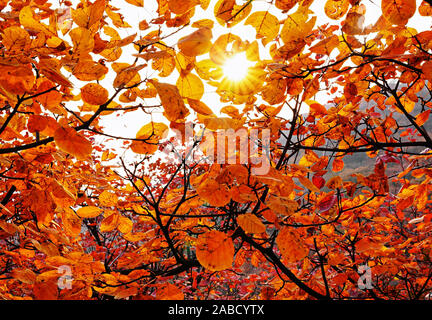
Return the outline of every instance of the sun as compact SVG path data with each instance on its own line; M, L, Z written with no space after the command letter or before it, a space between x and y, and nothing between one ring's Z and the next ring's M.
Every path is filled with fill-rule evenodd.
M246 78L248 74L249 70L253 63L247 59L245 52L241 52L234 55L228 58L225 62L222 68L224 74L229 80L234 81L240 81Z

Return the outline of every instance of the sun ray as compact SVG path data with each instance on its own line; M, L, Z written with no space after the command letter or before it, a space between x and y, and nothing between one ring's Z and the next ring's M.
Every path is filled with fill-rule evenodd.
M245 52L235 54L226 60L223 66L223 73L229 80L234 81L240 81L246 78L249 72L249 68L254 64L247 59Z

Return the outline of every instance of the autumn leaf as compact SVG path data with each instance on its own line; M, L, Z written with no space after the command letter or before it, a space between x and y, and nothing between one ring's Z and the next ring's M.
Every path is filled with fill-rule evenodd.
M54 140L59 149L74 156L80 160L89 160L93 149L91 142L82 135L77 132L72 128L68 127L59 127L54 134Z
M347 0L327 0L325 4L324 10L327 16L332 19L337 20L339 19L347 13L349 8L349 1Z
M283 258L290 263L294 263L299 262L306 257L309 251L297 233L289 227L283 227L279 232L276 238L276 243L281 253Z
M85 85L85 86L81 88L81 96L84 102L94 105L101 105L108 101L108 92L105 88L100 85L96 83L90 83Z
M213 230L202 234L198 237L196 249L196 255L198 260L202 266L211 271L221 271L231 267L233 262L234 250L234 246L232 240L224 232Z
M99 196L99 201L101 205L109 207L109 206L113 206L117 205L118 201L118 197L113 193L107 190L104 190Z
M35 80L35 76L30 65L28 64L23 65L19 64L10 64L12 65L1 64L0 60L0 86L4 88L7 91L13 94L20 95L30 91L34 84Z
M198 186L197 191L198 195L203 199L213 206L224 206L229 203L231 199L231 195L227 187L223 184L219 184L216 180L211 178L207 178Z
M428 121L431 110L427 110L419 114L416 118L416 122L418 126L422 126Z
M207 53L212 45L211 41L212 35L211 29L207 28L206 26L195 31L191 34L185 37L180 38L177 44L180 51L184 54L188 56L198 56Z
M100 208L93 206L84 206L86 207L79 208L76 213L77 213L78 216L82 218L94 218L98 216L102 213L102 210Z
M109 232L114 230L118 227L119 223L119 215L115 212L105 216L101 223L100 227L100 231L103 232Z
M175 121L180 119L184 119L189 113L186 107L180 94L179 89L175 86L170 84L157 82L152 80L151 84L152 83L155 87L161 100L162 105L164 108L164 114L166 118L170 121Z
M258 217L252 214L248 213L241 215L237 218L237 222L239 225L245 232L254 234L261 233L265 232L266 228L265 226Z
M271 195L268 200L267 199L266 203L270 209L276 213L288 216L294 214L295 212L298 208L298 204L296 201L289 199L272 195Z
M250 25L254 27L256 31L256 38L262 38L263 44L265 45L269 42L275 39L279 32L279 20L275 16L270 13L266 11L258 11L260 12L255 12L250 15L245 22L245 25Z
M159 141L164 138L167 134L168 127L163 123L154 123L152 122L142 127L137 133L135 138L140 139L133 141L130 147L135 153L146 154L151 154L157 151Z
M176 286L170 283L167 283L162 285L157 288L157 296L158 300L182 300L184 299L184 295L182 291Z
M188 74L184 76L180 76L178 80L177 81L176 85L179 91L179 93L183 98L187 98L195 100L200 100L202 97L204 93L204 85L199 77L191 73Z
M393 24L400 25L405 25L408 21L414 14L416 10L416 0L381 0L381 8L384 16L387 20Z

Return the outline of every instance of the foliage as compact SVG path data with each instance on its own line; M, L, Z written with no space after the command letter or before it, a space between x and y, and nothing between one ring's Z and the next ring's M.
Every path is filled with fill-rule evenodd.
M152 19L137 21L121 14L115 4L146 8L148 0L126 0L122 3L104 0L60 1L60 8L45 0L0 0L0 180L0 296L4 299L427 299L432 289L431 217L432 141L429 118L432 105L432 31L418 31L406 25L414 15L432 16L431 1L381 1L382 16L372 26L362 24L370 2L358 0L327 0L320 13L311 11L314 0L270 0L267 11L256 11L254 1L228 0L158 0ZM211 163L204 161L212 142L204 132L252 132L268 129L269 141L258 135L259 149L241 162L237 153L224 150L223 155L237 161ZM133 111L142 114L162 112L165 120L158 122L147 119L135 137L111 135L110 126ZM228 58L241 51L252 64L245 79L236 83L223 75L222 66ZM254 29L257 41L247 41L229 31L242 23ZM364 265L371 267L372 286L362 290L358 285ZM361 172L346 167L349 157L369 160ZM269 171L257 173L257 158L265 156L269 163ZM209 87L219 95L220 101L204 102ZM326 15L332 22L317 26L317 14ZM215 26L224 27L225 33L214 39ZM199 10L206 12L206 19L196 18ZM139 35L129 32L140 29Z

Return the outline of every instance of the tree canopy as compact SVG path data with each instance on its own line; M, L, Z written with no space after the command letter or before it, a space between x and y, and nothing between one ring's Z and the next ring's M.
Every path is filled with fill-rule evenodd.
M271 0L264 3L251 0L93 0L0 0L0 298L5 299L386 299L429 299L432 291L431 231L432 127L430 116L432 105L432 23L413 28L409 23L417 17L431 19L432 1L398 0ZM136 134L122 133L118 125L123 119L140 124ZM239 25L252 31L253 41L233 31ZM365 17L369 11L379 11L378 19L369 23ZM144 13L138 21L134 12Z

